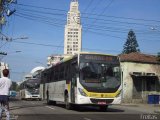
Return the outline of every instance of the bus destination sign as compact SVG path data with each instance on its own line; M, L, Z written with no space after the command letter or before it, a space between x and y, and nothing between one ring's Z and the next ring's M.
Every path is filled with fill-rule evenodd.
M86 60L90 60L101 61L111 62L116 61L118 60L116 56L111 56L97 55L84 55L84 59Z

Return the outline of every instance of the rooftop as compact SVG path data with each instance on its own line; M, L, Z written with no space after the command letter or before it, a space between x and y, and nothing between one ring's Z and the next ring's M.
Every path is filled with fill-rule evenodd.
M158 59L156 56L152 55L145 54L137 52L132 52L134 53L124 54L119 55L121 63L122 62L134 62L149 63L156 64L160 64L160 60L159 62Z

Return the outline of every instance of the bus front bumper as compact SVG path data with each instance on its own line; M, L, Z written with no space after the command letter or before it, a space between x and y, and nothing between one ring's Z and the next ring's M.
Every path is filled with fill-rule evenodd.
M121 97L109 98L97 98L87 97L79 95L77 97L77 104L88 104L103 105L118 104L122 103L121 102Z

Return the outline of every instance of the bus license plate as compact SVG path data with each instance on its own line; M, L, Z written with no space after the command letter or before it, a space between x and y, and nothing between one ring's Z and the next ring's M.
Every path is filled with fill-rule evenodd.
M102 105L106 104L106 102L98 102L98 104Z

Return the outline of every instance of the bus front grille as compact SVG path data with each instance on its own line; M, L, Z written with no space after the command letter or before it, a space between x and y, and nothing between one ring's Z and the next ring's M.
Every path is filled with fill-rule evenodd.
M90 99L92 103L97 104L102 103L109 104L113 102L113 99L94 99L92 98Z

